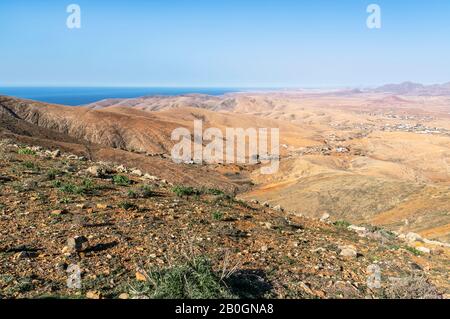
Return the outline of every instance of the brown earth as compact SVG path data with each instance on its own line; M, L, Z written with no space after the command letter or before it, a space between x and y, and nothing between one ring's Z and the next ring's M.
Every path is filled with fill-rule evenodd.
M253 203L242 202L217 190L204 189L196 196L177 196L171 184L160 179L150 180L126 172L118 173L124 168L88 161L68 153L55 155L44 149L18 144L11 140L0 142L0 237L0 298L119 298L143 297L136 294L136 288L146 284L146 269L168 269L182 259L182 254L208 256L212 261L213 269L220 273L222 268L234 269L229 286L237 297L312 298L438 298L449 296L448 249L432 246L432 254L420 253L388 231L372 228L363 237L347 229L345 225L323 222L282 212ZM69 269L75 265L81 269L82 289L69 289L66 284ZM379 288L368 286L368 278L373 274L369 267L379 267L382 276ZM86 242L81 250L69 251L67 240L76 236L84 236ZM95 177L86 170L95 165L105 170L104 175ZM118 174L127 182L123 184L114 183ZM148 194L139 192L144 186L152 191ZM156 176L161 170L155 169L147 172ZM344 248L355 253L344 257Z

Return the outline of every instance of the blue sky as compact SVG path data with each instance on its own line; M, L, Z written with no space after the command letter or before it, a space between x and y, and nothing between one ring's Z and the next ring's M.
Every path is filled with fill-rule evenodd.
M0 0L0 86L20 85L97 86L141 86L302 87L362 86L409 80L427 83L450 82L450 0L374 0L370 1L354 0L269 0L188 0L130 0L126 1L68 0ZM366 7L372 3L380 4L382 12L382 29L368 29ZM81 29L68 29L66 8L71 2L81 6Z

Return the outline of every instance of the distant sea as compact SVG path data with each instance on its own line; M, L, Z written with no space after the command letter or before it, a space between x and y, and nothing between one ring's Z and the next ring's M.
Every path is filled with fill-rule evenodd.
M163 96L172 96L188 94L197 94L220 95L229 93L242 91L238 89L228 88L158 88L154 87L148 88L116 87L0 87L0 95L5 95L34 100L49 103L60 104L72 106L79 106L110 98L132 98L144 96L152 96L156 95Z

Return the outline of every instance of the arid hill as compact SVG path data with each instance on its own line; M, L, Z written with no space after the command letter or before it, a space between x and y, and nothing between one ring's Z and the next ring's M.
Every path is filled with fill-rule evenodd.
M246 202L236 199L233 195L214 188L192 188L181 184L175 185L158 177L164 170L158 167L148 171L152 176L148 177L124 164L118 165L92 161L60 150L29 146L10 138L0 141L0 298L222 298L447 298L449 293L448 248L437 243L427 242L416 234L409 234L403 239L383 228L364 228L341 222L320 221L273 209L254 201Z
M112 161L117 158L132 162L134 167L168 167L161 171L165 178L194 183L223 186L238 192L241 198L267 201L273 206L281 205L286 211L318 218L328 213L333 221L344 220L352 223L380 225L399 232L417 232L430 239L450 241L450 98L446 96L427 96L364 92L352 90L328 92L299 90L295 91L228 94L220 97L193 95L169 97L148 97L133 99L102 101L89 106L74 108L20 100L4 97L0 99L3 114L19 121L23 128L28 122L44 137L43 129L55 133L55 140L78 143L89 152L96 148L96 158ZM202 119L207 127L217 127L223 130L227 127L279 127L282 147L280 169L275 175L261 175L258 167L215 165L176 165L168 158L173 143L170 139L171 131L177 127L191 128L195 119ZM9 129L20 136L20 129ZM56 134L63 135L62 140Z

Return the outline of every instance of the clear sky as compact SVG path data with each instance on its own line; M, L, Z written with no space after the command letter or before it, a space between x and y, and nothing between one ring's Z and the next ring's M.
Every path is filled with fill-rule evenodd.
M363 86L408 80L426 83L450 82L450 0L308 0L141 0L68 0L0 0L0 86L20 85L97 86L144 86L293 87ZM367 6L372 3L380 4L382 23L381 29L370 29L366 27ZM81 29L67 29L67 6L73 2L81 6Z

